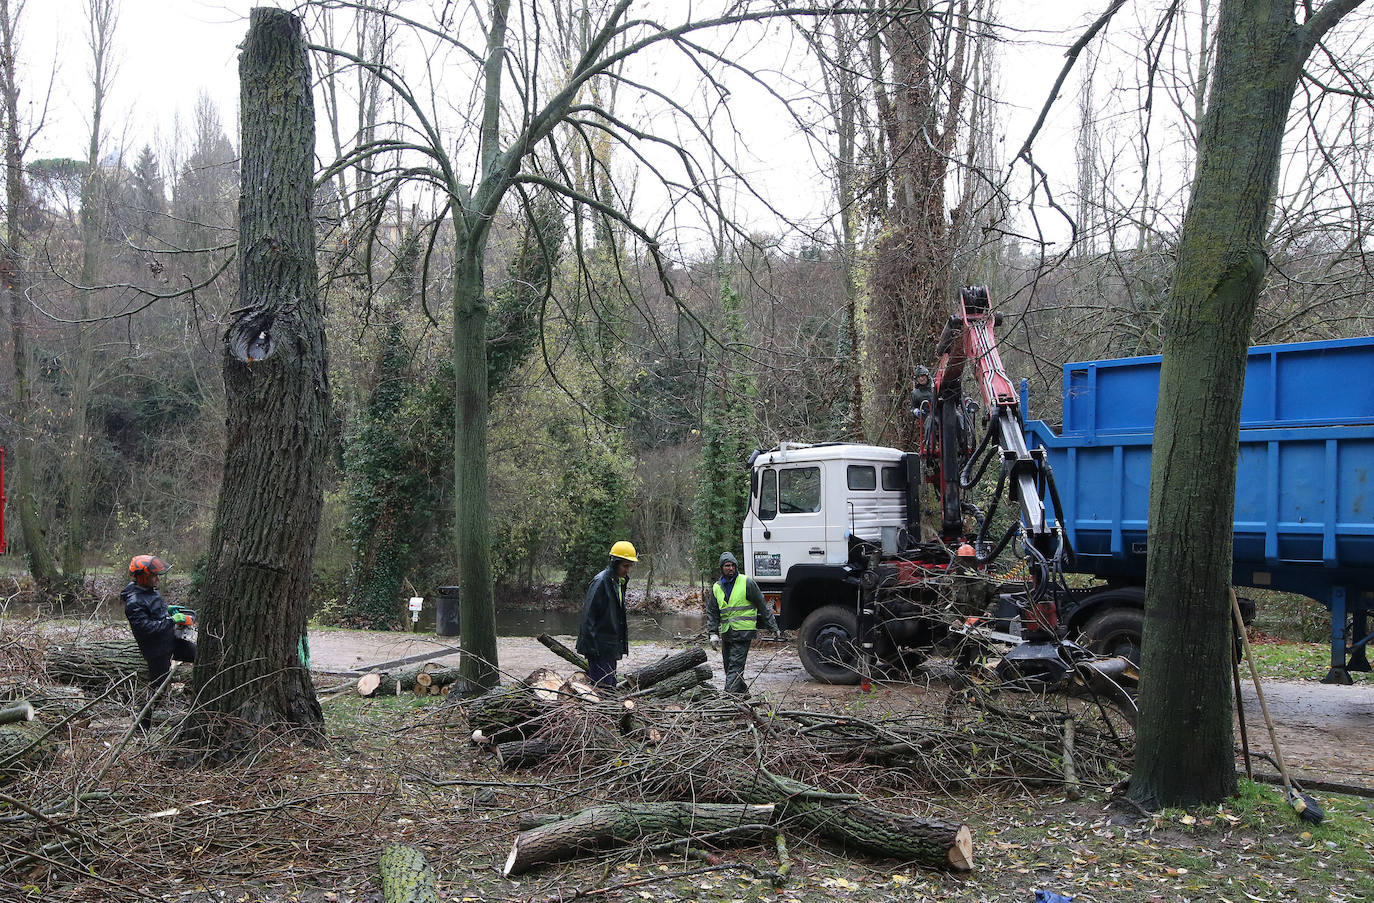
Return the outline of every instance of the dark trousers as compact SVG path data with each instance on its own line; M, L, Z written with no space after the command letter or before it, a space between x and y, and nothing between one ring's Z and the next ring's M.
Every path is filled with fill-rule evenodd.
M725 676L724 692L735 694L744 694L748 691L744 681L743 674L752 639L749 637L733 639L728 631L722 638L722 659Z
M608 690L614 690L616 685L617 659L611 658L607 659L588 659L588 677L596 687Z
M151 699L169 673L173 659L183 662L195 662L196 648L194 643L178 637L167 638L163 637L135 637L138 647L147 664L149 675L149 683L147 699ZM152 707L148 706L141 723L144 728L151 727Z

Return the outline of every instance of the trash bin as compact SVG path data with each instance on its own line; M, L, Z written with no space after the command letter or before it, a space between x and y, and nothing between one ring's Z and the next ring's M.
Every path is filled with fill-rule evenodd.
M437 636L458 636L460 632L460 588L456 586L439 586L438 591L436 609L436 621L435 630Z

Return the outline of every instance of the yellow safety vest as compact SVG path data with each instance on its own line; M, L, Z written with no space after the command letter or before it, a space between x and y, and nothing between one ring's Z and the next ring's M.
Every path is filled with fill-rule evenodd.
M721 634L733 630L743 631L756 629L757 611L755 604L746 599L747 579L743 574L738 574L734 582L730 598L726 600L723 589L719 581L712 585L721 620Z

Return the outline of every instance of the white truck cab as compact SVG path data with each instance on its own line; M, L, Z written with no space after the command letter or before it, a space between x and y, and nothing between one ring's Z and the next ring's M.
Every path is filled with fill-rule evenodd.
M744 567L765 592L780 591L791 569L799 565L844 566L848 557L848 534L877 543L895 540L895 532L905 525L905 478L904 453L893 448L841 443L819 444L782 443L778 448L752 456L749 508L743 526ZM893 531L885 537L885 528Z

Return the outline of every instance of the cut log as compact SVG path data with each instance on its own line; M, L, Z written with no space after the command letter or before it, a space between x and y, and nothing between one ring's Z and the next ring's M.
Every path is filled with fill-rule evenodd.
M599 806L583 810L570 817L524 831L517 836L503 870L505 876L517 875L539 865L614 845L635 844L648 837L689 837L710 834L727 834L743 840L769 836L773 833L774 805L698 804L687 802L666 802Z
M804 783L786 778L754 774L738 794L745 801L757 803L774 802L779 806L779 822L804 827L845 847L873 855L914 862L927 867L947 868L957 871L970 871L973 863L971 833L967 825L885 811L871 804L838 799Z
M130 694L147 683L148 675L146 663L136 644L131 640L79 643L49 649L45 663L48 674L58 682L102 690L114 682L135 674L135 680L129 687Z
M711 679L713 674L712 669L705 665L700 665L689 670L675 674L648 687L629 694L630 698L645 696L663 698L689 690Z
M676 675L690 670L707 662L707 656L705 650L699 646L665 657L650 665L627 673L622 682L629 689L633 690L646 688Z
M585 673L589 668L589 663L585 658L555 639L545 634L537 635L537 640L557 655Z
M0 727L0 782L8 781L16 772L26 769L43 768L55 758L58 748L49 741L38 739L42 735L20 727Z
M564 682L564 678L556 672L546 668L538 668L522 681L522 686L526 688L537 700L543 703L556 703L562 698L560 691Z
M385 847L380 858L380 873L383 903L440 903L435 874L422 853L415 848L399 844L390 844Z
M19 702L0 709L0 725L32 721L35 716L35 708L29 701L23 700Z
M504 768L513 769L539 763L550 756L553 750L549 743L543 740L515 740L496 745L496 755L498 763Z
M437 666L426 672L429 686L442 688L451 686L462 679L459 669L442 666Z
M598 702L601 698L595 687L589 682L569 678L563 681L559 690L560 695L565 699L586 702Z
M392 696L414 691L417 685L417 678L423 671L423 665L396 672L376 672L359 677L359 695L368 697L377 696ZM375 685L368 678L377 678ZM364 692L364 686L370 688L370 692Z
M538 727L534 722L551 707L547 704L539 701L529 689L520 686L510 687L498 687L481 696L467 702L468 721L471 727L492 742L504 742L516 739L524 739Z

